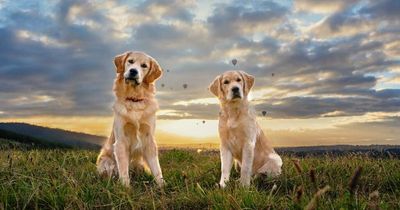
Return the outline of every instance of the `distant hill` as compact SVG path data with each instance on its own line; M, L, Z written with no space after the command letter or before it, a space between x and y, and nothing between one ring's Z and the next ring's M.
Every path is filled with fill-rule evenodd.
M0 129L0 150L5 149L36 149L43 148L41 149L62 148L71 148L71 146L46 141L29 136L24 135L15 133L10 131Z
M366 154L370 156L382 157L383 156L391 156L400 157L400 145L324 145L320 146L315 146L293 147L284 147L276 148L277 152L289 155L294 155L302 157L316 155L345 155L350 153L353 154Z
M400 145L324 145L320 146L313 146L291 147L276 147L275 149L280 155L289 156L303 157L312 156L324 156L328 155L337 156L341 156L351 154L355 154L359 155L362 154L367 155L370 157L393 157L400 158ZM164 145L160 147L161 152L162 151L176 150L183 149L181 150L198 151L212 153L219 153L218 144L208 143L210 144L206 144L168 145Z
M87 134L76 132L39 126L23 123L0 123L0 138L17 140L20 139L26 139L22 141L25 142L29 141L36 142L40 142L41 144L58 145L63 145L69 147L89 149L99 149L101 145L105 139L105 137ZM21 140L18 141L21 142Z

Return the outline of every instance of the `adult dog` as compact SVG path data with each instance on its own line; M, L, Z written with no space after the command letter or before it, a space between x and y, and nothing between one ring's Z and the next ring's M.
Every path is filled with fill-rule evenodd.
M249 103L247 97L249 92L254 84L254 77L242 71L228 71L218 76L214 80L209 87L210 92L217 96L220 102L219 127L219 134L221 142L220 150L221 160L221 178L219 183L220 187L224 188L229 180L230 173L234 157L241 167L240 172L241 175L240 180L241 185L249 187L252 174L266 174L272 176L278 176L281 172L282 160L279 155L275 152L262 130L256 121L256 116L249 107Z
M148 55L142 52L127 52L115 57L114 62L116 69L116 78L114 82L113 90L116 98L113 105L114 119L112 131L110 136L103 146L97 160L97 169L100 174L111 176L118 173L120 179L125 186L130 186L129 167L144 166L148 166L158 185L162 186L164 182L159 162L157 145L154 136L155 124L156 118L155 114L158 108L158 104L155 98L155 87L154 83L162 74L162 70L157 61Z

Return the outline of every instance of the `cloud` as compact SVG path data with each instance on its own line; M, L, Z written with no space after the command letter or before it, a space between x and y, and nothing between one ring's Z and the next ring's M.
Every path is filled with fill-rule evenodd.
M358 0L334 0L336 1L328 0L296 0L298 1L294 1L294 9L301 12L325 13L330 13L339 11L354 4Z
M398 21L398 19L400 16L399 12L400 8L400 2L395 0L384 0L380 1L371 1L364 7L360 10L360 14L364 14L372 17L373 18L386 19Z
M334 37L351 36L362 33L373 33L380 30L385 30L388 28L392 29L393 27L398 28L400 23L398 22L399 15L397 11L400 9L400 5L398 1L394 0L386 0L382 1L370 1L366 2L360 1L350 7L346 7L331 14L310 28L310 32L314 35L323 38Z
M256 33L264 33L281 23L285 20L285 16L288 12L287 8L276 3L272 2L253 3L250 5L236 2L228 5L226 4L217 5L219 6L213 11L213 15L208 18L207 21L210 26L211 32L215 37L226 37L246 36L250 36Z
M334 128L318 129L314 129L310 130L306 129L302 130L267 130L269 138L273 139L274 145L285 146L323 145L351 144L360 145L380 144L397 145L400 143L398 136L400 134L397 128L399 126L400 120L397 116L383 121L375 122L361 122L348 124ZM273 128L273 125L269 126Z
M350 36L355 35L359 33L366 33L372 31L376 28L376 25L366 17L353 16L345 13L336 13L333 15L329 16L316 24L311 29L311 33L312 33L319 37L326 38L332 36Z
M255 2L243 2L239 1L217 2L208 6L210 13L197 19L203 8L197 1L175 1L150 0L134 3L123 1L104 1L95 3L88 1L46 1L33 5L28 2L5 2L0 12L0 38L4 44L0 50L0 109L3 117L27 117L33 115L46 115L69 116L79 115L94 116L112 116L110 105L113 99L111 88L115 74L112 59L115 55L128 50L145 50L159 61L165 72L164 76L157 83L157 95L161 109L159 119L216 119L219 109L215 98L207 91L207 86L218 74L230 69L242 69L257 77L252 100L257 113L266 109L272 118L304 118L350 116L359 116L369 112L395 112L399 110L399 95L396 77L388 73L398 71L400 65L398 47L400 26L397 13L398 1L331 1L327 2L299 1L289 4L269 1ZM316 23L304 31L297 18ZM239 61L235 67L230 63L233 58Z

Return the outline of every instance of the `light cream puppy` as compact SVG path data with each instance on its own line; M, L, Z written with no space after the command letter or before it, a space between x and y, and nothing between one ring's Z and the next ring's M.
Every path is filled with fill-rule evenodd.
M241 167L240 172L241 176L240 181L243 186L249 186L252 174L266 174L272 176L278 176L281 172L282 160L278 154L276 153L260 127L256 121L256 116L250 108L247 96L254 84L254 77L242 71L227 71L221 75L217 76L214 81L210 84L209 89L220 100L219 129L219 134L221 142L220 150L221 160L221 178L219 183L220 187L224 188L229 180L231 170L234 158L238 162Z
M154 136L156 118L155 114L158 109L158 104L155 98L155 86L154 82L162 75L162 70L157 61L148 55L142 52L127 52L115 57L114 61L116 68L116 78L114 82L113 90L116 98L113 105L114 117L113 128L110 136L102 148L97 160L97 167L99 174L111 176L117 173L124 186L130 186L129 170L129 166L136 167L144 166L149 167L158 185L162 186L164 182L159 162L157 145Z

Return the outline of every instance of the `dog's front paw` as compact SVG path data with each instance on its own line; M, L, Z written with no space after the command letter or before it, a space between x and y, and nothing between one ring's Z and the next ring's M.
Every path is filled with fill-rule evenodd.
M160 180L156 180L156 182L159 188L162 188L166 186L166 183L163 178L158 179Z
M127 177L123 176L119 178L119 179L123 186L127 187L128 189L130 186L130 181L129 176Z
M216 184L217 187L223 189L226 187L226 183L224 182L220 182Z
M100 175L100 176L105 177L111 177L115 174L117 174L117 168L115 162L111 158L105 157L101 157L97 163L97 170Z
M241 186L246 188L250 186L250 178L246 177L245 178L241 177L240 180L240 182Z

